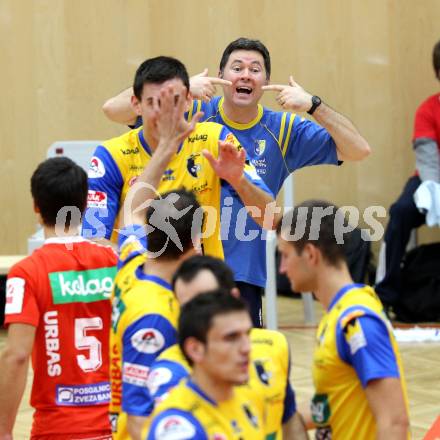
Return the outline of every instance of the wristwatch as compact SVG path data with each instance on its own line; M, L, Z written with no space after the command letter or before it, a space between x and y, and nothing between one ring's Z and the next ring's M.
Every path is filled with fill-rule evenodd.
M311 97L312 104L311 108L306 112L311 115L312 115L316 109L320 106L322 102L320 98L317 96L315 95Z

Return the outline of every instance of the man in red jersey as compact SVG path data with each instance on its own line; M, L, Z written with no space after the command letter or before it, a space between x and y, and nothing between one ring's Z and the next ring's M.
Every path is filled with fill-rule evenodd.
M44 230L46 240L43 246L28 257L13 266L8 275L5 320L8 330L6 345L0 356L0 440L11 439L16 415L25 388L30 354L34 373L30 403L35 409L30 439L90 439L97 440L112 439L108 415L108 406L110 398L109 369L109 332L111 316L110 295L116 270L117 258L112 249L86 240L79 235L79 226L82 214L86 206L88 189L86 172L68 158L52 158L40 164L31 178L31 189L35 211Z
M440 183L440 93L438 92L424 100L418 107L415 115L413 137L413 146L416 158L416 173L407 181L403 190L399 197L390 208L389 213L390 217L384 238L385 246L385 272L384 277L376 286L375 290L387 309L394 308L398 305L400 296L403 289L401 273L401 264L412 230L426 223L426 214L418 209L414 201L414 194L422 184L428 185L424 182L431 182ZM432 56L433 66L436 78L440 81L440 40L434 46Z

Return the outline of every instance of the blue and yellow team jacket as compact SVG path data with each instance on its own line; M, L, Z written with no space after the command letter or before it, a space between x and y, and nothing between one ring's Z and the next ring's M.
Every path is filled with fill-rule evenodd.
M245 387L234 387L234 396L226 401L216 402L208 396L190 379L184 379L172 390L164 401L158 404L153 414L146 438L150 440L184 438L202 440L238 440L243 439L264 440L264 420L265 414L264 407L260 406L251 390L245 390Z
M274 111L259 104L257 118L246 124L239 124L229 119L223 111L223 97L215 97L208 103L194 101L187 118L189 119L199 110L204 111L203 120L223 124L234 134L247 153L249 160L272 193L277 196L286 178L296 170L307 166L325 164L338 165L336 145L328 132L316 123L289 112ZM229 198L232 197L232 214L227 210L222 211L221 232L226 262L233 269L236 281L242 281L262 287L266 285L266 266L265 257L266 251L265 232L242 209L243 205L239 199L235 197L231 187L223 187L222 192L223 205L230 205Z
M287 341L284 335L279 332L265 329L258 329L254 328L251 332L251 361L248 387L256 392L257 400L266 407L265 426L266 440L280 438L281 426L296 412L295 396L289 380L290 367L289 362L289 350ZM191 369L177 343L162 353L151 366L147 384L151 401L148 413L152 412L155 405L167 399L169 391L174 387L184 378L190 375Z
M89 172L89 188L88 207L83 218L83 235L90 238L103 236L116 242L119 223L119 212L129 190L151 158L152 152L145 140L142 127L128 132L123 135L105 142L97 148L91 160ZM214 221L206 220L206 224L213 224L214 227L209 236L203 239L203 247L206 254L223 258L223 248L220 238L221 182L202 152L205 148L216 157L218 156L218 141L227 139L239 148L239 143L227 128L215 123L199 123L192 134L184 141L177 153L171 160L157 191L162 193L183 187L195 193L200 205L206 207L207 217L215 216ZM248 164L245 167L245 176L257 186L270 193L263 181L259 178L252 165ZM227 183L223 181L223 187L229 187Z
M126 423L127 414L135 416L145 416L145 408L150 399L147 382L150 367L154 360L165 350L177 342L177 324L180 307L169 283L161 278L145 274L143 268L146 259L144 251L146 245L145 238L138 240L135 233L130 235L129 230L135 231L141 227L132 226L122 230L119 263L112 300L112 327L110 335L110 362L111 392L110 414L114 439L129 439Z
M312 415L314 423L318 426L317 430L319 438L353 439L376 439L376 424L364 390L372 379L400 378L404 395L407 403L405 382L398 348L393 334L391 325L385 315L380 301L371 287L358 284L350 284L340 290L333 299L317 330L317 346L314 354L313 373L315 392L312 402Z

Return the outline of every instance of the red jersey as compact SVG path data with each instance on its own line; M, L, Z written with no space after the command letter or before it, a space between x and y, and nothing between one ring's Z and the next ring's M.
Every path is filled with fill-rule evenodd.
M420 138L429 138L437 142L437 145L440 150L440 93L432 96L425 100L417 109L415 118L413 140Z
M34 374L31 396L31 404L35 409L32 431L32 437L49 436L72 438L72 434L79 438L110 432L108 405L110 398L109 369L109 332L111 324L110 296L116 271L117 257L111 247L99 245L78 236L47 239L42 247L12 267L8 275L5 314L5 324L26 323L36 327L32 358Z

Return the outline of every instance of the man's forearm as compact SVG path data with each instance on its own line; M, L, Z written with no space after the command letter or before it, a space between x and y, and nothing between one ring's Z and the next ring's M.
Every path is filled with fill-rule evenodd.
M282 433L283 431L283 439L290 440L306 440L309 438L306 429L305 425L300 414L301 413L296 412L287 422L283 424Z
M269 222L271 224L265 224L264 220L273 217L270 215L265 215L267 209L273 209L275 214L276 210L274 200L270 195L247 180L243 175L239 182L233 186L249 214L254 220L257 223L261 226L270 229L274 228L276 220Z
M160 183L162 177L171 159L172 154L162 153L156 150L151 159L128 193L123 206L122 224L126 225L133 224L144 224L146 212L150 201L157 197L157 189Z
M431 180L438 183L440 182L440 155L437 143L434 140L426 138L419 138L414 141L414 146L416 158L416 167L419 173L420 178L422 181Z
M133 89L134 88L130 87L113 97L108 99L103 105L102 109L107 118L114 122L127 125L134 125L137 116L131 104L131 98L133 94Z
M334 110L330 107L323 103L314 111L313 116L320 125L327 129L327 130L335 142L337 148L339 160L358 161L363 159L370 154L371 150L368 143L360 134L356 128L349 119Z
M16 416L26 384L29 361L29 357L26 358L18 356L12 351L6 348L0 356L0 369L1 373L0 378L0 440L11 438L13 428Z

